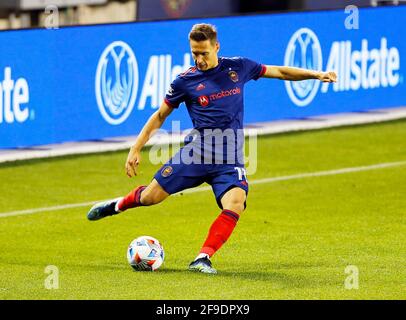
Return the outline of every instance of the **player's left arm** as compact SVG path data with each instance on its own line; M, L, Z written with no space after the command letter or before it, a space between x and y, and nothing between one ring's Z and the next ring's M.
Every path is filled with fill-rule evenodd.
M337 82L337 74L334 72L328 72L318 71L300 68L292 67L281 66L265 65L265 71L262 77L269 78L274 78L283 80L296 81L306 80L311 79L315 79L319 80L323 82Z

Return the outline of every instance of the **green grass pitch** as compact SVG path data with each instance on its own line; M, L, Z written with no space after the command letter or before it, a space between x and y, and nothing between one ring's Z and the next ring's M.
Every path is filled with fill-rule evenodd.
M231 238L211 260L219 273L213 276L188 272L187 267L201 247L211 224L220 211L210 190L173 196L158 206L136 209L95 222L86 221L87 206L0 218L0 299L291 299L406 299L406 164L370 170L301 178L257 184L258 179L406 161L406 120L380 124L260 137L258 141L258 171L249 177L251 183L247 209L243 214ZM111 198L126 194L138 184L147 184L159 166L149 164L148 150L144 153L139 176L134 179L126 178L124 167L127 152L121 152L28 161L0 165L0 214L21 210L80 203ZM162 241L166 255L164 265L156 272L134 272L126 262L126 250L129 242L140 235L150 235ZM46 289L50 274L45 272L49 264L58 267L58 289ZM344 287L357 274L345 272L348 266L355 266L358 273L358 289Z

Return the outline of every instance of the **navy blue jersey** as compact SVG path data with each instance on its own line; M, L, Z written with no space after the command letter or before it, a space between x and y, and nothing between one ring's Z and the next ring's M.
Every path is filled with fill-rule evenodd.
M185 140L185 144L191 144L180 154L184 159L191 155L193 164L199 161L207 163L243 164L243 149L244 143L243 120L244 111L243 104L244 84L252 79L256 80L264 74L265 66L251 60L239 57L233 58L222 58L215 68L205 71L192 67L180 75L173 81L165 99L166 103L170 106L176 108L183 102L185 103L192 121L194 129Z
M201 71L195 67L191 67L185 72L181 74L173 81L165 98L165 102L170 106L176 108L183 102L186 104L190 116L195 129L199 131L206 128L217 129L243 129L243 102L244 84L252 79L256 80L264 74L265 70L265 66L251 60L239 57L233 58L227 58L221 57L218 64L215 68L205 71Z
M186 139L185 144L156 174L154 178L167 193L171 194L200 185L201 183L206 182L212 186L218 205L222 208L221 199L226 192L236 186L248 193L248 183L244 166L243 146L244 142L243 125L243 102L244 84L252 79L256 80L265 73L265 66L248 59L239 58L219 58L219 64L215 68L205 71L200 71L195 66L180 75L173 81L164 101L170 106L176 108L183 102L185 103L193 123L194 129Z

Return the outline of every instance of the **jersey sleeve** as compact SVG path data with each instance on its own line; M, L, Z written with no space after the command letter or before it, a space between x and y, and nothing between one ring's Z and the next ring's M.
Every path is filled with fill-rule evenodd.
M265 74L266 69L265 65L261 64L249 59L245 58L241 58L241 61L244 71L246 83L247 82L251 80L257 80Z
M178 108L181 103L185 101L186 97L182 84L182 81L178 76L171 84L165 96L164 100L166 104L173 108Z

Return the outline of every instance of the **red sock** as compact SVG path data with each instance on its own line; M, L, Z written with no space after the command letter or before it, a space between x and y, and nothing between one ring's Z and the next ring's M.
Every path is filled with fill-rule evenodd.
M122 199L120 200L118 204L118 208L120 211L124 211L128 209L138 207L143 205L140 201L142 191L147 187L145 186L140 186L138 187L132 191Z
M217 218L210 227L208 236L200 252L207 254L211 257L227 240L230 236L234 229L239 218L239 214L236 213L230 210L223 210Z

